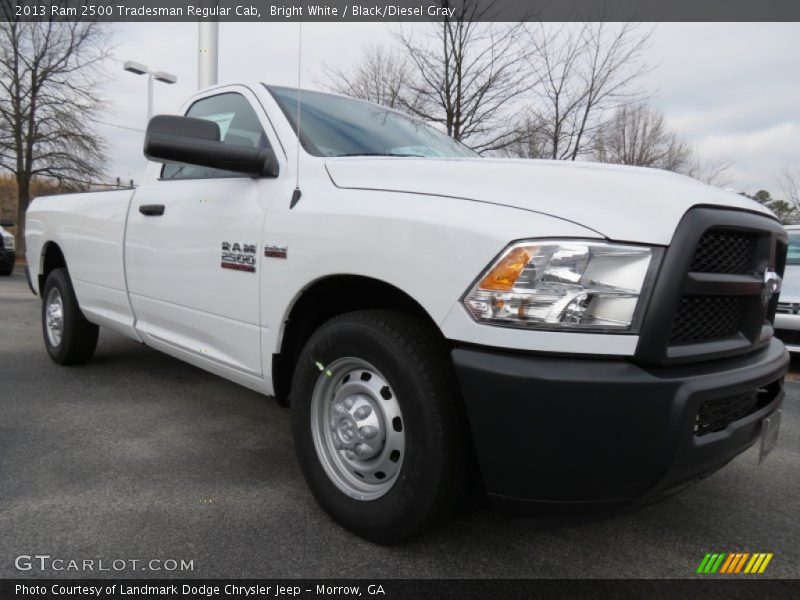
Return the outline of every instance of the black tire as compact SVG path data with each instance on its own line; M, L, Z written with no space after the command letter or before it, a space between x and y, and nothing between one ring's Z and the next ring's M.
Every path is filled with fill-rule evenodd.
M295 450L306 481L318 502L331 517L347 529L366 539L380 543L394 543L416 535L436 524L452 510L463 496L471 453L466 450L466 426L447 346L431 325L413 315L391 311L374 310L348 313L326 322L314 334L301 352L292 382L291 402ZM402 412L406 442L404 459L391 488L381 497L369 501L355 499L341 491L328 476L317 453L312 434L311 399L323 366L346 357L353 357L369 362L384 376L395 393Z
M11 276L12 272L13 272L13 268L6 270L0 270L0 276Z
M58 268L50 272L46 280L42 297L42 327L44 342L49 355L54 362L64 365L81 364L87 362L94 354L97 344L99 330L98 326L87 321L80 309L66 268ZM55 346L48 335L47 320L47 302L53 289L57 290L60 295L62 303L63 321L60 342Z

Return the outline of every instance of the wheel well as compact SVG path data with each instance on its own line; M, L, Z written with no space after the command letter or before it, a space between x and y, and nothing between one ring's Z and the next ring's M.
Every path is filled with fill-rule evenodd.
M40 296L43 292L44 288L44 284L50 272L57 268L66 268L67 265L60 247L54 242L48 242L45 246L43 251L42 266L41 273L38 277L39 290Z
M391 309L419 315L433 324L433 320L417 301L397 287L382 281L368 277L348 275L337 275L328 277L317 281L305 289L292 308L285 324L284 333L279 354L273 355L273 379L276 397L281 405L288 405L290 388L295 365L302 349L315 330L325 322L338 315L357 310L374 309Z

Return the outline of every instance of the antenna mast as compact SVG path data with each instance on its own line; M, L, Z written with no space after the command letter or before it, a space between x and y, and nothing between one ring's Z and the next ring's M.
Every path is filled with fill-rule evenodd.
M302 57L302 20L299 20L298 39L298 68L297 77L298 81L297 85L296 124L297 141L296 150L296 186L293 192L290 204L290 209L295 207L301 197L302 193L299 186L300 180L300 141L301 109L301 103L300 99L301 89Z
M299 189L299 170L300 148L300 136L301 114L301 104L300 99L302 63L302 20L299 21L298 40L298 48L297 99L297 135L296 158L297 162L296 181L296 188Z

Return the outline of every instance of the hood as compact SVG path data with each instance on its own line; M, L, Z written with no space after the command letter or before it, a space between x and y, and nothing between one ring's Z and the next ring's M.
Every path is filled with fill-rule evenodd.
M683 214L693 206L704 205L748 210L772 216L763 206L745 197L703 184L690 178L661 170L594 163L513 159L457 159L349 157L327 159L326 167L333 182L338 188L393 191L453 197L496 204L545 214L570 221L595 231L612 240L668 245Z

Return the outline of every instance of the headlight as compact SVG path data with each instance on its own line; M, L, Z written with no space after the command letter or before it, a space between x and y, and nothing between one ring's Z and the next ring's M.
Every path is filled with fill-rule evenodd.
M522 328L610 331L632 333L638 330L643 305L661 255L662 249L595 242L546 240L521 242L511 245L481 276L463 298L463 304L476 321Z

